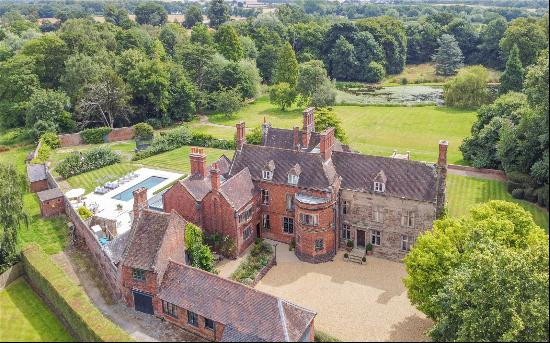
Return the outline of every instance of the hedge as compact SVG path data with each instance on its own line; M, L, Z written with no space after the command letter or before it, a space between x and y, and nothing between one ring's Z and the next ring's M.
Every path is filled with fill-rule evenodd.
M99 127L101 128L96 128L86 129L84 130L80 133L83 143L88 144L100 144L105 142L105 136L109 134L112 130L112 128L106 127Z
M165 132L161 132L159 136L155 138L149 147L136 153L133 158L134 161L142 159L165 152L170 151L189 144L191 141L191 133L188 127L184 126L179 127Z
M117 163L121 161L121 157L105 147L97 147L83 153L74 152L64 159L55 167L55 171L65 179L69 177Z
M21 253L25 271L31 285L41 293L54 308L55 312L60 315L80 341L107 342L113 341L115 342L134 341L128 334L105 317L91 302L82 289L71 280L66 275L38 245L30 244Z
M198 131L193 131L192 134L190 145L197 146L213 148L229 150L235 149L235 142L233 141L223 139L219 139L210 134L204 132Z

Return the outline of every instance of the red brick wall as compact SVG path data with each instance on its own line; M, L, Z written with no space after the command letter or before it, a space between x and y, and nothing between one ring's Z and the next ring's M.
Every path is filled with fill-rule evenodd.
M198 226L202 226L200 210L197 208L195 199L189 193L178 181L163 195L164 212L168 212L175 211L186 220Z
M53 199L46 201L40 203L41 213L42 217L51 217L59 215L65 212L65 210L64 197L58 197L60 198Z
M171 221L166 234L157 255L157 262L156 271L158 272L159 278L163 277L169 259L175 262L185 264L185 245L184 241L185 237L185 228L186 222L179 216L174 214L175 219ZM160 285L161 280L158 281Z
M59 135L60 140L61 144L61 147L65 147L81 145L83 143L81 138L80 133L72 133L74 134L69 134Z
M187 310L176 306L176 318L166 314L163 314L163 317L170 322L188 331L206 339L212 341L220 341L223 334L224 329L224 325L221 323L215 322L215 331L205 328L205 319L206 318L197 313L198 319L198 327L188 324ZM162 306L161 309L162 312Z
M30 191L35 193L38 192L40 192L49 189L49 186L47 180L42 180L38 181L32 182L30 184Z
M158 292L158 282L156 273L149 271L145 271L145 281L140 281L134 280L132 276L133 270L134 269L123 265L121 268L121 274L123 290L123 296L128 307L134 308L133 290L152 295L153 305L155 315L161 315L162 311L162 307L160 301L157 296Z
M110 142L129 140L133 139L135 135L134 128L132 127L123 127L121 128L117 128L112 130L107 136L107 141Z
M324 262L332 258L334 255L336 243L336 236L334 228L334 218L333 201L320 205L308 205L296 202L295 230L296 234L296 255L302 260L314 263L320 262ZM310 226L302 225L300 221L300 213L314 214L318 214L319 218L319 223L315 226ZM322 238L324 242L324 248L316 252L315 245L315 241Z

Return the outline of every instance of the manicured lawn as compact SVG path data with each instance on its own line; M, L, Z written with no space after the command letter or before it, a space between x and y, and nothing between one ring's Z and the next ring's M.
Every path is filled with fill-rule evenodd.
M64 328L61 323L23 279L19 279L0 292L0 341L6 342L11 341L31 342L38 341L46 342L51 341L57 342L62 341L73 341L73 339Z
M449 141L449 162L455 164L463 164L462 155L458 149L464 138L470 135L471 126L476 117L474 112L434 106L418 107L350 106L334 106L335 112L342 122L352 148L363 153L385 156L390 156L395 148L400 152L410 151L414 160L436 161L438 154L438 143L441 138ZM269 103L268 99L263 97L243 109L231 118L218 114L210 115L210 122L232 126L244 119L249 129L262 124L264 116L274 127L289 128L296 126L302 126L302 109L294 108L287 111L281 111Z
M135 143L132 139L131 141L127 141L110 143L94 145L85 145L62 148L56 149L50 156L49 160L51 163L50 169L53 170L58 163L69 155L73 152L82 152L98 147L106 147L117 153L121 155L123 161L129 161L133 155L135 147Z
M549 215L547 211L529 202L515 199L507 192L505 183L500 181L483 179L449 174L447 185L449 214L453 216L463 216L467 215L470 208L474 205L492 200L504 200L518 203L532 214L536 223L548 232Z
M181 173L189 173L190 171L189 155L191 148L190 146L186 146L167 152L146 158L135 162L148 166L161 169L167 169ZM231 160L234 152L231 150L227 150L208 148L204 148L207 155L207 164L211 164L223 154L224 154Z
M194 131L198 131L213 135L218 138L223 139L231 140L234 138L236 130L235 131L235 126L226 127L226 126L221 127L217 126L204 125L200 123L198 119L193 120L189 125Z
M110 181L114 181L122 176L131 172L139 168L138 165L125 162L108 166L68 178L67 181L72 188L84 188L88 194L98 186Z

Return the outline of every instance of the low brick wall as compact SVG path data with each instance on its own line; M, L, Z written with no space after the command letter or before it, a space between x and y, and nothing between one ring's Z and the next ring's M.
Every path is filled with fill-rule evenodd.
M11 267L3 273L0 276L0 290L4 289L6 287L11 283L20 277L24 275L24 268L23 264L19 262Z
M276 266L276 258L274 253L271 258L271 259L267 265L263 267L255 278L250 286L253 287L255 287L258 283L269 271L275 264Z
M112 142L130 140L134 138L135 134L133 127L114 128L106 137L106 142ZM80 145L84 144L80 132L76 133L59 135L61 143L61 147L67 147Z

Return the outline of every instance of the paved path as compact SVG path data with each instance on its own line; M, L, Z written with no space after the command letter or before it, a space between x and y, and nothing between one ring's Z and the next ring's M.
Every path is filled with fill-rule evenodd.
M286 299L317 312L315 323L317 329L344 341L425 341L429 339L424 333L430 328L432 323L425 315L414 308L409 301L402 279L407 275L403 264L376 258L369 256L366 265L343 261L343 252L339 252L332 263L310 264L299 261L292 252L288 251L288 245L279 243L277 250L277 263L257 285L257 289Z
M153 316L141 313L133 310L120 303L115 302L105 288L106 286L101 283L101 276L98 275L95 266L91 265L89 260L90 256L78 251L73 247L69 247L65 251L53 256L54 261L68 274L70 278L84 289L92 301L105 316L130 334L136 341L159 342L194 342L203 341L196 336L174 326Z
M500 174L486 173L478 171L473 170L469 170L455 169L451 167L448 168L448 173L456 175L473 177L485 179L496 180L505 182L507 179L505 175Z
M204 115L199 115L199 120L200 124L209 126L227 128L233 128L233 126L224 125L220 124L212 123L210 122L208 116Z

